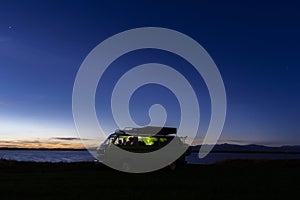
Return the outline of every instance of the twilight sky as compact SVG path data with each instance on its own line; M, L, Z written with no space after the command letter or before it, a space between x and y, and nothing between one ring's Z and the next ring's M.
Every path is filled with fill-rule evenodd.
M245 144L251 143L271 145L300 144L300 59L300 15L297 1L268 2L256 1L137 1L105 1L100 3L95 1L0 1L0 146L47 147L78 147L79 143L72 117L72 90L76 74L83 60L92 49L102 41L115 34L133 28L151 26L170 28L186 34L200 43L209 53L217 65L223 78L227 94L227 118L220 142L240 143ZM141 50L123 55L110 66L98 88L96 100L96 110L99 118L109 132L115 129L110 110L109 98L114 84L123 73L137 65L150 62L157 62L171 66L187 76L198 95L201 111L201 119L199 135L200 140L207 127L210 114L210 104L207 90L201 77L197 77L187 62L177 56L167 52L156 50ZM179 120L178 103L172 94L165 88L155 85L148 85L136 91L130 104L133 118L141 125L148 124L147 111L153 103L162 103L170 114L166 125L176 126Z

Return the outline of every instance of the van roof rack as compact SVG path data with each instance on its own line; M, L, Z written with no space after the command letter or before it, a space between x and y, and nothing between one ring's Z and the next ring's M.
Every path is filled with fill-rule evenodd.
M177 134L177 128L171 127L165 127L149 126L145 126L147 127L137 128L125 128L124 130L120 130L120 132L123 132L132 135L166 135Z

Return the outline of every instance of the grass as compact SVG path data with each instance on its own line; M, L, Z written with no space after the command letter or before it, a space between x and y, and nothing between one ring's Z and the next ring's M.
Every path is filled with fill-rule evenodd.
M236 160L228 161L207 166L195 165L189 165L182 169L175 171L163 170L155 172L143 174L129 174L120 172L92 163L37 163L5 161L0 161L0 199L7 199L105 199L109 198L116 199L213 199L286 199L288 198L299 199L300 195L300 186L299 182L300 178L300 161L262 161Z

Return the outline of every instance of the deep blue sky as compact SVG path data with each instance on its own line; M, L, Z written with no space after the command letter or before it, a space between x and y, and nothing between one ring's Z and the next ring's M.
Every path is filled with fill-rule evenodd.
M185 33L200 43L212 57L220 70L227 91L228 109L226 123L221 139L230 142L253 143L274 145L293 144L300 144L300 93L300 60L300 15L297 1L266 2L260 1L139 1L107 1L99 3L92 1L0 1L0 140L13 139L28 139L60 137L76 137L72 116L72 90L75 76L85 56L97 45L108 37L125 30L138 27L153 26L169 28ZM192 84L198 91L197 95L201 99L201 107L204 131L209 117L209 101L205 87L201 79L194 77L191 70L182 70L185 63L177 57L166 52L148 50L143 52L137 51L122 57L112 65L103 81L113 80L114 74L121 75L122 70L115 70L122 65L123 70L149 61L172 65L190 78ZM146 108L153 103L160 102L173 112L168 120L168 125L176 125L178 121L177 103L173 96L164 88L156 86L148 87L145 91L158 91L165 95L165 99L174 99L165 102L160 99L151 97L149 102L141 97L142 91L137 91L132 100L133 115L139 124L145 124L148 120L142 115L147 113ZM107 101L112 86L105 83L101 89L100 84L97 99L97 112L108 128L114 129Z

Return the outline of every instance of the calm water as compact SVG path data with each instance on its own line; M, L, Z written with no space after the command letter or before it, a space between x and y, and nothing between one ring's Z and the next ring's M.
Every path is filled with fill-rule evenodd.
M259 159L270 160L289 159L299 159L300 161L300 154L279 154L259 153L212 153L208 154L205 158L201 159L198 158L198 153L194 153L192 154L186 158L187 162L193 164L212 164L217 162L220 161L231 159Z
M46 151L33 150L35 151L29 150L0 150L0 158L10 160L24 161L45 162L90 162L94 161L94 157L90 155L88 151L50 151L44 150ZM212 164L218 161L229 159L300 159L300 154L272 154L262 153L258 154L254 153L211 153L203 159L199 159L197 153L193 153L185 159L189 162L187 163L196 164Z
M37 150L0 150L0 158L9 160L24 161L45 162L78 162L91 161L95 160L89 153L88 151L49 151L45 150L41 151Z

